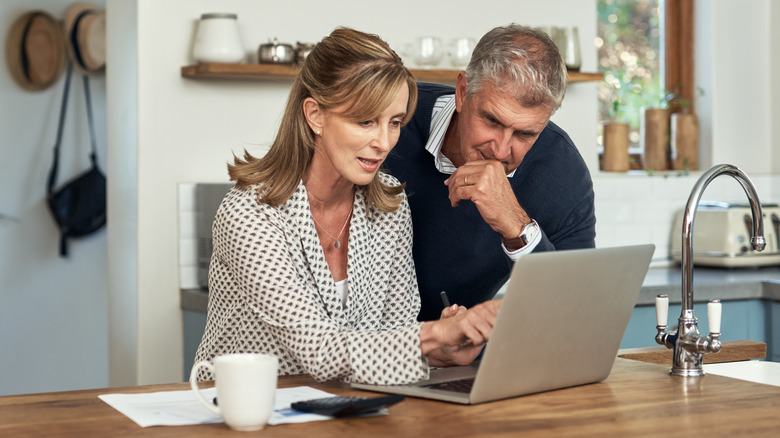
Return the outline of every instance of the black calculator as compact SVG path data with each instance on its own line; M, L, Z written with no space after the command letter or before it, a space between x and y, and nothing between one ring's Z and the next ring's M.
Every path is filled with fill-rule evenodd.
M335 396L295 402L290 405L292 409L304 412L336 417L341 417L372 413L399 402L404 399L404 395L390 395L379 397Z

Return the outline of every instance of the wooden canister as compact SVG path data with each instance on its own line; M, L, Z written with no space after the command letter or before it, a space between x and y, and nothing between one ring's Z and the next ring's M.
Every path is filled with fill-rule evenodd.
M603 124L603 143L604 149L602 163L602 168L604 171L625 172L629 170L629 155L628 151L629 141L629 125L624 123L618 123L608 122Z
M698 122L696 114L679 113L671 115L671 137L672 165L674 170L698 170Z
M643 108L640 123L640 137L642 142L643 160L644 169L649 170L656 170L660 171L669 169L668 160L669 113L668 109L650 108Z

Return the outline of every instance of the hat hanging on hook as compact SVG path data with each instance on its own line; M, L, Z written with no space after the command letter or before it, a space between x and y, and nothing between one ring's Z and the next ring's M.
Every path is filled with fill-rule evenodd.
M24 14L14 21L8 34L6 42L6 60L12 76L20 86L28 90L37 91L48 88L56 82L65 70L67 57L66 50L65 36L60 24L52 15L40 10L36 10Z
M85 2L76 2L67 7L64 14L64 30L68 53L76 69L88 75L98 75L104 73L106 61L106 49L105 45L106 27L105 10L97 5Z

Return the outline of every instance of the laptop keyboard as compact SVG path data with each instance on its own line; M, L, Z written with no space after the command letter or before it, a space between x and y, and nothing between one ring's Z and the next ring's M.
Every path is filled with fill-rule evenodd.
M449 391L455 392L468 393L470 392L474 382L475 377L471 377L469 378L449 381L431 384L422 386L422 387Z

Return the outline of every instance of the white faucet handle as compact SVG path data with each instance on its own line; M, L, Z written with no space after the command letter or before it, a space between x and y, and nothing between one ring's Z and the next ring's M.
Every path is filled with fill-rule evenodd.
M667 326L668 315L669 299L666 294L660 294L656 296L655 302L656 312L657 326Z
M710 301L707 305L708 318L708 322L709 330L710 334L716 333L720 333L721 327L722 304L718 299Z

